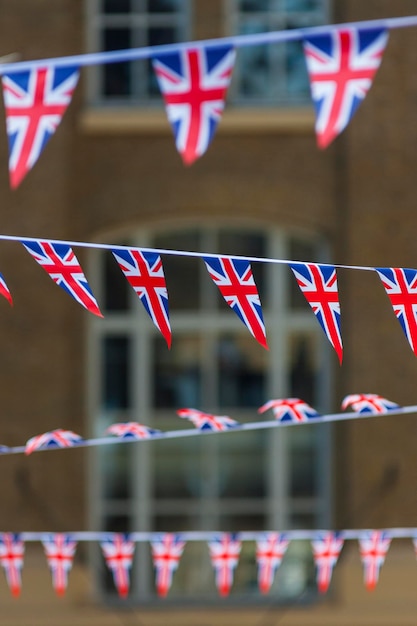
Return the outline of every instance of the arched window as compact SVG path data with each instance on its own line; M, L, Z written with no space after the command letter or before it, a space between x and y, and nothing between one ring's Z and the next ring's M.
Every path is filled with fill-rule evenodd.
M230 416L241 422L257 420L257 408L270 398L299 396L321 411L328 410L328 347L318 324L287 266L252 262L253 272L260 294L270 350L262 348L220 296L201 259L162 254L167 284L173 337L170 351L108 251L93 251L98 284L96 289L105 317L90 323L90 411L94 435L101 435L109 424L120 421L137 421L166 431L188 427L175 413L177 408L190 407ZM325 469L328 457L328 428L323 425L305 425L293 428L212 435L206 437L105 446L92 452L93 458L90 489L91 521L95 529L111 531L268 530L323 527L328 521L329 493ZM140 232L116 243L157 248L316 261L324 260L324 247L318 239L287 236L279 230L201 226L148 233ZM217 597L206 545L198 542L187 544L169 597L179 599ZM277 579L276 595L287 600L307 591L312 582L311 549L300 541L292 543ZM131 596L134 602L156 600L149 545L137 544ZM232 591L235 597L257 597L255 546L245 542ZM114 589L100 578L104 590L110 597Z

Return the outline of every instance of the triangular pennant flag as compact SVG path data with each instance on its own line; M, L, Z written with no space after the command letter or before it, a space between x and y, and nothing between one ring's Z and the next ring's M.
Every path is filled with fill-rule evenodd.
M378 274L392 305L395 314L402 328L413 351L417 355L417 270L405 268L375 268Z
M212 564L215 570L216 578L216 586L221 596L227 596L230 592L233 583L234 571L238 563L241 547L241 541L237 539L235 535L228 533L221 533L216 537L209 541L208 543Z
M5 571L8 584L12 594L15 598L20 595L21 587L21 571L23 566L24 550L24 543L21 539L19 534L5 533L0 533L0 562Z
M13 304L12 297L8 287L2 274L0 272L0 295L7 299L10 305L12 306Z
M399 405L376 394L351 394L344 398L341 406L342 410L345 410L351 406L355 412L374 414L383 414L398 408Z
M388 31L383 29L361 29L352 27L341 29L333 29L327 33L306 37L303 42L312 98L314 104L316 117L315 127L318 147L323 148L328 146L347 126L359 105L365 98L371 86L375 74L381 63L383 54L388 41Z
M20 241L31 255L44 269L57 285L61 287L86 309L99 317L103 317L78 260L71 248L65 244L55 243L40 240L36 241L32 241L21 239Z
M71 535L58 533L45 536L42 541L48 564L52 574L53 586L58 596L64 596L68 583L68 574L72 567L77 544L71 537Z
M185 546L185 542L181 540L180 535L168 533L164 533L152 540L151 544L153 561L156 573L156 586L157 592L160 597L165 597L168 593L172 583L173 572L177 569Z
M34 68L30 70L2 75L2 80L9 149L9 174L11 187L16 188L36 162L49 139L56 130L70 102L79 77L79 67L55 67L51 65L44 68Z
M207 431L224 431L235 427L240 424L235 420L227 416L219 416L205 413L196 409L188 408L178 409L177 412L178 416L190 420L198 430Z
M301 399L295 398L289 398L283 399L270 400L258 409L258 413L262 414L272 408L275 418L281 422L291 422L295 423L304 422L321 417L317 411Z
M276 571L281 564L282 560L289 545L289 541L284 534L273 532L264 533L256 542L256 559L258 567L258 584L259 588L262 593L268 593L272 585Z
M25 454L29 455L37 450L42 450L52 448L66 448L75 446L82 441L82 437L72 431L60 429L56 429L56 430L48 432L32 437L26 442L25 449Z
M118 249L113 249L112 252L126 278L140 299L155 325L160 330L166 341L169 348L171 345L171 331L169 319L168 304L168 296L161 257L159 254L152 252L145 252L135 249L126 250Z
M384 531L368 531L363 534L359 541L361 558L364 568L364 581L369 592L375 588L378 581L380 569L384 563L386 555L390 545L391 540Z
M300 288L311 307L326 335L336 352L341 364L343 356L343 351L340 324L340 306L338 293L337 276L335 267L330 265L323 265L311 263L289 263Z
M235 259L228 257L220 257L204 257L204 261L211 278L218 287L226 302L233 310L247 327L256 340L264 347L268 349L260 299L249 262L243 259Z
M123 423L116 423L111 425L106 429L106 433L116 436L123 439L137 440L144 439L149 439L155 434L160 432L159 430L150 428L146 426L136 422L127 422Z
M165 102L167 116L174 133L176 146L185 164L189 165L205 153L214 135L223 110L227 91L231 79L235 58L235 50L229 46L220 46L215 48L204 47L180 50L166 54L155 55L152 62L161 92Z
M115 585L120 597L126 598L128 594L130 585L130 579L129 572L131 568L134 554L135 546L134 542L126 535L119 533L109 534L105 539L103 539L100 543L105 560L108 567L112 572Z
M333 569L336 564L343 546L344 542L339 533L335 532L326 532L324 533L319 533L312 541L313 556L317 572L316 576L318 589L320 593L325 593L328 589L331 580Z

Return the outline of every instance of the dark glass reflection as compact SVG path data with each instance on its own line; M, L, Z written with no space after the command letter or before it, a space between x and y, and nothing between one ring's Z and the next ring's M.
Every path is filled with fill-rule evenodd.
M219 407L259 407L263 403L265 396L266 372L265 374L266 363L265 356L261 353L262 349L250 336L246 338L240 336L224 336L219 339L217 344L218 402Z
M103 339L102 345L103 355L102 361L103 365L102 375L103 377L103 383L101 386L103 395L102 402L103 409L127 409L131 404L128 371L130 360L130 343L127 337L121 336L108 336Z
M105 310L110 312L125 311L128 309L129 293L130 286L119 267L117 262L114 257L110 252L106 252L104 258L104 302Z
M129 13L131 9L132 0L102 0L102 4L104 13L108 14Z
M102 66L102 93L106 96L126 96L130 94L132 89L131 80L131 64L127 62L122 63L109 63ZM105 51L110 51L131 48L131 30L128 28L106 28L102 34L103 39L102 48Z
M167 349L165 341L159 337L154 339L153 359L153 383L154 407L159 408L197 407L201 406L201 373L200 364L201 340L196 334L187 336L177 336L170 351Z

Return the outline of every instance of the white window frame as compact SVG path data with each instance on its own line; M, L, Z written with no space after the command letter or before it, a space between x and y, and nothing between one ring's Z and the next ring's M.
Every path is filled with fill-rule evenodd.
M135 383L131 387L133 395L129 419L152 426L151 367L143 367L143 363L150 363L151 338L159 335L132 289L128 286L131 305L128 314L106 313L104 319L90 319L88 337L88 371L87 394L91 436L102 436L97 430L97 418L100 414L100 339L110 333L125 335L128 331L133 339L134 355L131 376ZM285 364L289 359L289 333L302 330L315 335L319 344L318 351L322 376L316 408L321 412L329 411L331 383L330 357L331 351L314 316L307 305L304 311L288 308L289 281L294 280L288 267L284 265L275 265L270 284L270 300L268 308L263 307L264 318L270 350L270 372L265 399L288 396ZM291 527L291 514L314 512L317 527L326 527L330 519L330 425L306 426L320 429L319 477L318 494L312 498L292 498L286 493L288 484L288 446L289 428L268 431L270 467L269 478L269 493L265 500L267 518L270 530L285 530ZM153 510L148 478L152 472L152 460L149 446L147 442L128 446L140 445L140 454L134 454L133 476L133 500L121 509L119 503L104 502L97 496L101 491L102 478L99 468L97 450L90 450L88 506L90 529L101 529L101 520L106 515L126 512L132 516L134 531L150 531ZM136 588L129 596L132 603L154 603L158 601L150 586L153 574L148 545L139 542L136 547L134 566L136 570ZM300 238L299 234L257 224L256 230L264 233L268 243L267 255L273 258L289 258L287 243L292 235ZM210 312L199 317L199 324L206 322L213 328L220 330L235 328L235 314L225 307L215 322ZM196 324L193 313L170 312L173 340L190 330L190 324ZM103 286L100 281L100 253L91 251L89 274L98 302L103 301ZM129 245L148 248L152 240L145 230L139 230L136 237L129 233ZM256 421L256 410L236 410L232 416L241 421ZM246 510L250 502L233 499L234 511ZM108 600L95 577L97 594L104 602ZM199 222L188 228L210 229L212 225ZM97 572L99 555L92 550L92 563ZM244 230L244 225L234 223L227 225L231 230ZM204 442L215 452L216 444L208 436ZM216 513L216 503L210 500L210 514ZM113 421L123 421L118 410ZM307 261L327 261L327 258L315 259L299 259ZM118 232L113 242L123 241ZM184 595L180 603L188 602ZM221 223L215 230L224 229ZM262 601L258 595L253 601ZM190 511L194 503L190 500ZM159 233L156 228L151 234ZM201 259L194 260L202 265ZM175 414L168 410L170 417ZM248 332L242 324L243 332Z

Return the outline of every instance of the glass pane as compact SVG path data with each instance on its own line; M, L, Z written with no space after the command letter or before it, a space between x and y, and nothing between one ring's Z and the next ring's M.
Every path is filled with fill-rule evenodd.
M239 0L239 10L243 12L251 12L264 11L269 8L270 0Z
M102 0L103 12L107 14L124 13L129 13L131 10L131 0Z
M202 350L201 338L197 335L189 335L185 336L177 335L173 341L171 350L168 350L165 341L159 337L155 338L153 344L153 356L154 360L153 369L153 400L155 408L166 408L199 407L201 403L201 376L200 365Z
M270 593L282 600L296 600L302 597L305 598L306 593L315 593L315 572L310 541L297 540L290 543L287 550L281 565L278 569Z
M268 364L268 354L248 332L248 335L224 335L217 341L218 393L218 404L220 408L229 407L260 407L265 399L266 373Z
M250 98L254 98L267 96L271 92L270 75L270 63L268 47L264 45L262 46L241 47L238 59L238 69L237 74L239 78L239 93L243 96Z
M102 92L107 96L125 96L131 94L131 68L128 62L122 63L110 63L102 66ZM129 28L109 28L104 30L102 35L103 39L102 48L105 51L127 49L131 48L131 32Z
M148 0L148 5L147 9L149 13L174 13L184 8L184 0Z
M119 500L126 500L132 497L133 492L132 485L133 480L131 463L132 453L132 447L129 445L113 445L111 446L104 446L99 449L100 482L102 485L102 497L106 499Z
M102 523L102 532L109 532L128 533L134 530L131 525L131 520L129 516L125 515L110 515L104 517Z
M198 530L201 524L199 516L191 514L185 516L183 512L179 513L180 508L178 505L175 510L170 515L155 515L152 528L156 532L169 532L173 533L178 532L182 532Z
M316 396L316 357L315 340L314 336L296 334L290 338L290 349L289 388L291 397L300 398L315 408Z
M104 304L105 310L110 312L125 311L128 309L129 295L129 289L131 289L128 282L125 278L116 261L112 254L109 252L104 254Z
M201 260L196 258L176 256L172 255L164 255L163 260L165 273L169 297L169 303L170 311L197 309L200 301L200 266ZM155 237L153 244L154 247L161 249L196 251L200 250L200 239L199 234L195 231L189 231L183 233L159 235Z
M107 336L102 341L102 361L103 365L102 374L102 406L106 409L126 409L131 405L128 370L130 362L130 343L127 337L119 336Z
M153 485L155 498L194 498L200 495L202 478L200 456L201 448L200 441L194 438L188 439L159 440L154 447L154 468Z
M286 12L310 12L321 11L323 4L323 0L285 0L284 4L284 8Z
M267 435L263 430L243 433L231 433L220 436L218 440L219 451L218 456L218 494L224 497L235 498L262 498L266 496L267 487L266 483L267 457L265 453Z
M256 550L256 544L252 541L246 541L242 543L238 566L235 571L234 581L231 593L236 594L241 594L259 596L257 577ZM259 529L259 525L258 528L254 525L254 529Z
M299 41L296 42L290 42L285 45L286 52L285 56L287 83L287 91L289 95L298 96L305 100L309 93L309 83L302 45Z
M292 497L313 497L317 492L317 448L315 426L303 425L289 430L288 436L290 472L289 489L289 495Z

